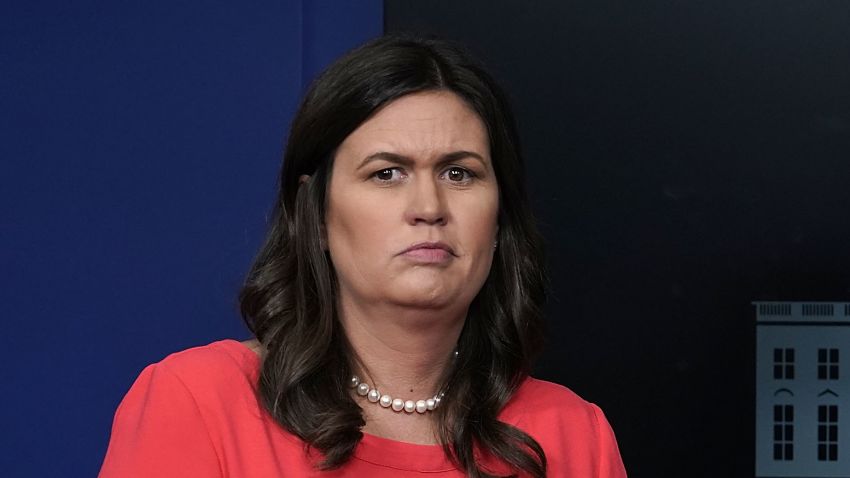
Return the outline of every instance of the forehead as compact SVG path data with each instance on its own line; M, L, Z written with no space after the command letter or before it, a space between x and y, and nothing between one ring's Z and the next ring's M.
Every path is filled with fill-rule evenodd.
M388 151L424 159L432 155L461 150L474 151L489 160L489 141L485 125L479 116L457 94L446 91L435 91L410 94L390 102L348 136L339 147L338 154L343 158L350 156L363 156L379 151Z

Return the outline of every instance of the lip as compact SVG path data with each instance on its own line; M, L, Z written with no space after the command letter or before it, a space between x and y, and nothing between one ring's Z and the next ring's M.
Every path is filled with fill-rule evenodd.
M429 249L443 250L453 256L455 255L453 249L445 243L437 241L439 242L423 242L417 243L409 247L401 252L400 255L406 254L416 250Z
M444 243L440 242L421 242L413 245L402 251L399 255L420 264L444 264L454 257L454 252L451 247Z

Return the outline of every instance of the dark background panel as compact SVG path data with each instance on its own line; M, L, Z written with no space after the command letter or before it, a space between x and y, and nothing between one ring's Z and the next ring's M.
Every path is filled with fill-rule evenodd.
M552 271L552 295L548 310L551 344L536 370L540 377L563 383L602 406L615 428L630 476L749 477L754 474L754 300L848 300L850 296L850 191L850 4L842 1L788 2L726 1L711 2L621 1L385 1L385 31L410 31L458 40L483 60L512 96L523 140L535 210L547 240Z

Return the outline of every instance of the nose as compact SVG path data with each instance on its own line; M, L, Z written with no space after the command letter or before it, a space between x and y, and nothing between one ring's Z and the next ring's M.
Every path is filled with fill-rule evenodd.
M409 189L409 199L405 215L406 222L412 225L422 224L433 225L445 225L447 221L447 213L444 194L433 177L420 176L413 183Z

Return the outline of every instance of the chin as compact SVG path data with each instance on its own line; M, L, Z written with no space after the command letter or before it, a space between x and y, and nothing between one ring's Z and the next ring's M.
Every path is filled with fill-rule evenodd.
M410 307L427 308L445 308L456 304L459 298L457 287L451 287L444 284L423 283L404 284L390 293L396 303L402 305Z

